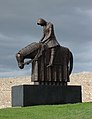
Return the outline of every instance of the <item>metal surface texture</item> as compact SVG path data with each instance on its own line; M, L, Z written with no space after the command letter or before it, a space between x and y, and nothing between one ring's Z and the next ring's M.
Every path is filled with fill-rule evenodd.
M39 82L39 85L67 85L67 82L69 82L69 75L71 74L73 67L73 56L71 52L68 48L61 46L60 45L56 39L54 31L54 27L52 23L51 22L47 22L43 19L38 19L37 22L37 24L43 27L43 34L42 38L39 42L39 43L34 42L34 43L29 44L29 45L22 49L16 54L16 58L18 63L19 68L23 69L25 64L27 64L32 63L32 67L31 78L33 82ZM31 59L30 61L24 62L25 59Z

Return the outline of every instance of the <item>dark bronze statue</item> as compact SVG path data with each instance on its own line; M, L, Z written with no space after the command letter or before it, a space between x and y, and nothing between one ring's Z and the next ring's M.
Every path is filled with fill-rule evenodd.
M41 43L46 44L51 51L51 56L50 54L51 58L50 56L50 61L48 66L52 66L53 65L53 61L55 56L55 51L56 47L59 47L60 46L56 39L54 32L53 24L49 22L48 24L44 19L38 19L37 24L43 26L43 36L41 40L40 41Z
M47 22L43 19L38 19L37 22L37 24L42 26L43 28L43 36L41 40L37 43L35 42L30 44L24 48L19 51L16 55L16 57L18 64L19 68L23 69L25 64L33 63L32 64L32 69L31 80L34 82L39 82L40 85L67 85L67 82L69 82L69 75L71 74L73 66L73 56L71 52L68 48L60 46L60 45L56 39L55 35L54 30L53 24L49 22ZM26 62L24 62L25 58L26 60L27 58L32 60L30 60Z

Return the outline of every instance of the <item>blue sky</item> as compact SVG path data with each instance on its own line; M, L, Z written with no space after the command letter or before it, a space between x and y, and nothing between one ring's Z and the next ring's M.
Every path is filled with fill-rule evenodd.
M0 77L20 76L23 75L31 75L31 65L27 66L22 70L18 68L17 63L15 58L15 54L22 48L31 43L35 41L37 42L41 39L42 35L42 31L41 27L37 26L36 22L38 18L43 18L53 23L54 24L56 37L59 42L62 46L68 47L73 53L74 59L74 65L73 72L92 72L92 0L0 0Z

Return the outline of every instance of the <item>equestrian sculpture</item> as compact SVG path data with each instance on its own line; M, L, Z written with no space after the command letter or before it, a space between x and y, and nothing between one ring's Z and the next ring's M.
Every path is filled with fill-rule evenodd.
M16 55L16 60L17 58L18 65L20 69L23 69L25 64L33 63L32 64L32 69L31 76L31 80L36 83L37 81L39 84L40 85L67 85L67 82L69 82L69 75L71 74L73 66L73 56L71 52L68 48L61 46L60 45L56 39L54 31L54 27L52 23L50 22L46 22L43 18L42 20L41 18L37 20L37 24L43 27L43 36L41 40L37 43L35 42L30 44L24 48L19 51ZM31 59L30 61L24 62L25 59Z

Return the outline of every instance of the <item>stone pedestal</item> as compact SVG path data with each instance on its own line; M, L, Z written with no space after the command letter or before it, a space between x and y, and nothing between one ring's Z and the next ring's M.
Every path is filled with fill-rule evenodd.
M18 106L25 106L40 105L58 104L73 103L75 103L82 102L81 91L81 86L62 86L50 85L52 86L48 85L47 86L45 85L21 85L17 86L13 86L12 89L12 105L13 107Z

